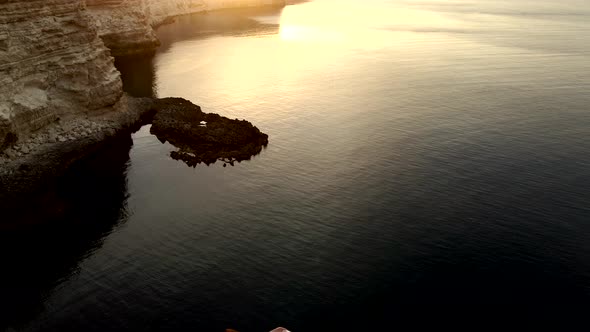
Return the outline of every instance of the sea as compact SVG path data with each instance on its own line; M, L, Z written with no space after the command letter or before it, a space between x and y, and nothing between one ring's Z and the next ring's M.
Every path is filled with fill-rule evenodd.
M169 157L175 147L154 137L148 125L76 166L52 189L63 201L58 222L17 233L2 233L0 321L7 331L215 331L265 332L281 325L294 332L325 331L406 331L442 329L497 330L551 328L555 331L589 331L590 325L590 2L582 0L316 0L275 8L227 10L182 16L156 30L162 44L154 56L116 59L128 94L139 97L181 97L201 106L203 111L250 121L269 137L269 144L258 154L232 166L221 162L191 166Z

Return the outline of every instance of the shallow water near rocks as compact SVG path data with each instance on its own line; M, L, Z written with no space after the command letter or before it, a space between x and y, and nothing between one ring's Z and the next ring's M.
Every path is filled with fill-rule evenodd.
M157 30L163 46L153 59L119 60L127 91L135 95L179 96L200 105L204 111L248 120L269 135L269 146L250 160L225 168L221 163L191 167L170 158L171 145L161 143L144 127L120 147L73 171L62 185L64 223L48 232L22 235L37 242L27 251L11 251L5 271L15 271L10 303L5 303L11 326L25 330L122 331L126 330L267 331L281 324L293 331L399 329L404 325L449 325L558 326L572 330L585 330L590 302L590 75L590 5L585 1L474 0L470 1L341 1L319 0L277 10L233 11L185 16Z

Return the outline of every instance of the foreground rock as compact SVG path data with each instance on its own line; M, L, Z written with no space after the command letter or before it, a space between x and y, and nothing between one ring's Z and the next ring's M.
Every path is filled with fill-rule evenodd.
M188 165L193 167L200 163L210 164L220 161L233 166L235 162L240 162L260 153L263 148L268 145L268 135L264 134L256 127L246 120L232 120L214 113L204 113L199 106L181 98L167 98L154 101L152 108L155 114L150 132L157 136L160 141L170 143L179 149L171 153L172 158L183 161Z
M211 164L219 160L233 166L236 161L248 160L259 153L268 143L268 136L246 120L232 120L214 113L204 113L199 106L193 104L189 101L181 98L166 98L155 101L153 107L155 115L150 132L163 142L169 142L179 149L171 153L172 158L183 161L188 165L193 167L200 163Z

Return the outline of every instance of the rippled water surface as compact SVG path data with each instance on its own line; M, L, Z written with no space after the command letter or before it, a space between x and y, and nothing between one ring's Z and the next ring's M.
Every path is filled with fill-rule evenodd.
M130 152L115 150L73 173L62 189L78 208L68 215L79 226L44 240L42 259L16 254L41 265L24 268L36 288L19 298L14 326L30 330L122 331L126 330L267 331L281 324L295 331L336 330L406 330L401 325L500 325L508 327L556 324L571 330L587 330L590 298L590 4L584 0L544 1L513 0L351 1L318 0L275 10L235 11L187 16L157 30L163 45L153 59L118 60L128 92L136 95L181 96L201 105L204 111L249 120L270 136L269 146L251 160L225 168L220 163L192 168L167 156L172 147L150 135L148 126L134 134Z

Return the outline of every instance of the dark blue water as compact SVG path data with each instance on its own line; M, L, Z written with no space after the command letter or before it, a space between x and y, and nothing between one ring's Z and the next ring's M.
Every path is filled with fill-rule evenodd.
M251 160L225 168L220 164L191 168L169 157L172 146L162 144L144 128L119 145L74 170L59 183L58 196L64 201L59 224L43 230L22 232L3 241L10 292L5 302L9 325L18 330L145 331L168 330L221 331L229 327L242 331L267 331L281 324L294 331L345 330L408 330L427 326L523 328L554 327L570 331L587 330L590 305L590 37L590 8L585 1L362 1L319 0L275 11L224 12L184 17L158 30L163 46L153 59L118 60L128 91L135 95L178 96L190 99L207 111L250 120L271 137L269 147Z

